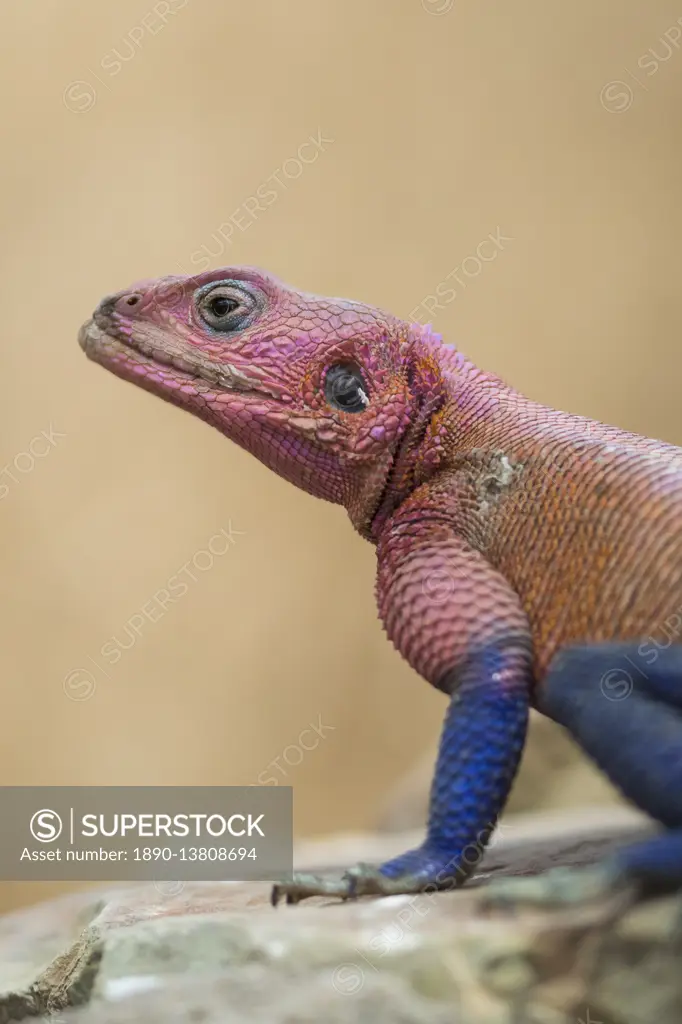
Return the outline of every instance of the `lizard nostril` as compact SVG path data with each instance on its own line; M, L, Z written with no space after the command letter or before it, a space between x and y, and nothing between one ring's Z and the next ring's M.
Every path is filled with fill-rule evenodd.
M94 314L95 322L104 329L114 314L118 313L124 316L133 316L133 311L137 312L136 307L141 307L143 295L136 291L124 291L105 297L99 305Z
M140 292L132 292L128 291L117 294L119 295L113 297L112 310L127 315L132 308L140 305L143 297Z

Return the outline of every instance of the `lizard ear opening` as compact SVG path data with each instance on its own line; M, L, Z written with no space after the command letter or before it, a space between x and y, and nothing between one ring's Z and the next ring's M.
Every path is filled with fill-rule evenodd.
M360 370L355 364L347 363L341 363L330 366L325 375L324 388L326 401L333 407L343 412L353 413L364 412L370 404L367 387L363 376Z

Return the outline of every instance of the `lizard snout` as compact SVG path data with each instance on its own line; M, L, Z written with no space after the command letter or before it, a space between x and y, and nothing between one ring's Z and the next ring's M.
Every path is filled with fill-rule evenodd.
M100 303L94 313L93 318L100 327L105 328L108 324L112 315L118 313L128 317L133 316L137 307L141 306L143 295L138 291L129 289L105 297Z
M143 294L134 288L106 296L99 304L94 311L91 319L81 326L78 337L81 348L91 357L101 346L103 338L110 333L116 333L115 319L117 315L131 319L143 305Z

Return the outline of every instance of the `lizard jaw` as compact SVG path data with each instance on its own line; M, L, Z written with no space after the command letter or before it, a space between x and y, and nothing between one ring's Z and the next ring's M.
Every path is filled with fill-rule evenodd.
M174 350L154 344L153 340L135 336L117 329L114 325L98 323L96 317L83 324L79 330L78 339L80 346L89 358L117 372L117 367L123 368L125 361L151 367L167 367L177 376L187 381L202 382L215 386L221 391L233 391L260 397L265 393L272 398L278 398L266 389L261 382L251 378L232 364L224 363L217 365L205 359L200 359L178 345Z

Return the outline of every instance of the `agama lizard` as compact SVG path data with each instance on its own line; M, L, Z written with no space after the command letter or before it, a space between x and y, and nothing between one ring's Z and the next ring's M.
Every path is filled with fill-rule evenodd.
M524 745L529 707L534 706L566 727L626 796L665 827L662 836L621 851L605 868L609 884L634 883L640 892L682 886L682 648L671 643L682 620L682 449L542 406L476 366L426 326L406 322L363 303L303 293L254 268L234 267L144 282L104 299L78 335L86 355L118 375L201 417L286 479L319 498L344 505L356 530L377 547L377 604L387 635L413 668L449 698L431 794L427 835L422 845L376 868L360 864L338 879L297 874L274 889L273 900L297 901L311 895L390 894L451 887L465 881L477 863L505 804Z

